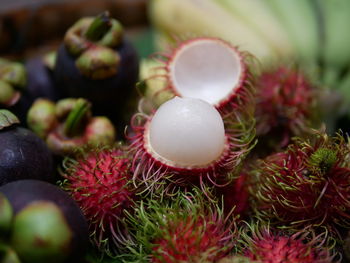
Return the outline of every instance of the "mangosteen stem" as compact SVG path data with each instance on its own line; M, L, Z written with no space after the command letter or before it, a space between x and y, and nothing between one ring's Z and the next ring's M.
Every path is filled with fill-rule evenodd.
M93 41L97 41L101 39L107 32L111 27L112 25L109 13L110 12L106 11L96 17L91 24L87 30L85 34L85 36L88 40Z
M0 111L0 130L5 129L3 128L9 127L15 124L19 124L20 122L19 120L14 114L7 110L3 109L1 110Z
M69 114L66 120L64 127L64 134L68 137L73 137L79 134L81 131L83 123L87 115L90 111L91 105L87 100L80 98L78 98L73 108Z

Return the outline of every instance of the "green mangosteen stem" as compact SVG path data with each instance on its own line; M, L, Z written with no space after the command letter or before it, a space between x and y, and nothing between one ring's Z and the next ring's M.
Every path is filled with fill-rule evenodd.
M85 36L88 40L93 41L97 41L99 40L108 32L112 25L109 13L110 12L106 11L96 17L91 24L87 30L85 34Z
M79 134L80 134L83 125L83 121L84 121L91 108L91 104L86 100L81 98L78 98L73 108L69 114L66 120L64 127L64 132L67 137L73 137Z
M3 109L1 109L0 112L0 130L5 129L3 128L9 127L15 124L19 124L20 122L19 120L14 114L7 110Z

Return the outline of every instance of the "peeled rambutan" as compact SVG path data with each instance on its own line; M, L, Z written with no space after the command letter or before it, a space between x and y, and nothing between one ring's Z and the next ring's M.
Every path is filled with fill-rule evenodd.
M136 262L145 261L155 263L202 262L215 262L228 254L235 243L235 238L236 230L234 217L224 216L222 209L204 200L197 189L193 194L178 192L172 200L163 200L163 202L153 199L143 200L136 206L134 215L129 217L129 224L133 230L135 237L135 243L139 248L133 247L129 250L134 254Z
M198 184L205 188L204 181L217 186L227 184L234 176L241 166L243 160L253 146L255 133L253 120L247 123L240 119L226 127L220 113L209 103L199 99L175 97L161 105L157 111L148 115L141 112L136 114L132 120L130 135L130 153L133 159L134 182L146 185L148 189L155 189L159 186L163 185L165 181L169 182L169 190L173 186L185 186L193 183Z
M153 56L163 63L164 67L159 68L163 69L163 73L157 70L153 78L163 78L165 81L165 90L172 92L174 96L198 98L208 102L216 108L224 115L229 112L238 107L241 101L247 101L251 100L254 75L252 71L251 63L257 66L252 55L247 52L242 52L239 49L223 39L210 37L198 37L182 41L173 48L162 54Z
M324 234L318 236L313 233L306 230L293 234L285 233L281 231L274 231L267 226L258 228L257 224L249 227L248 231L242 234L242 240L244 245L243 252L244 256L262 263L329 263L334 262L335 257L330 248L327 247L326 238Z
M131 179L130 162L126 157L121 147L117 146L114 148L107 148L83 150L76 157L64 159L62 174L64 178L63 187L73 198L81 208L88 221L92 241L101 251L105 251L112 255L119 250L129 237L129 235L123 223L124 211L130 209L135 199L135 192L130 183Z
M337 226L350 227L350 164L349 160L350 147L341 134L331 137L322 132L317 132L312 139L307 140L297 139L290 145L286 151L273 154L267 157L258 164L254 172L256 181L251 187L251 193L254 198L254 206L256 211L262 219L271 220L280 226L296 229L301 229L308 225L321 229L325 229L332 233L337 233Z
M283 147L287 146L290 142L291 137L295 136L299 136L305 133L310 126L312 121L315 117L313 113L315 108L316 98L316 89L301 71L291 67L282 66L262 72L256 81L256 85L257 89L256 94L257 103L256 108L256 122L257 134L261 140L273 148Z

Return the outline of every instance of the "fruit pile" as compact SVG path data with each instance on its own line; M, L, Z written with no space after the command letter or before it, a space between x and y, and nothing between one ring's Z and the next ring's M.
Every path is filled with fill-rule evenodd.
M82 18L68 30L57 52L23 64L0 59L0 262L31 263L45 262L66 263L148 262L161 263L283 263L326 263L350 261L350 146L348 135L343 131L330 132L326 125L325 98L332 96L302 68L283 61L267 67L259 54L246 50L230 39L207 36L182 38L164 52L154 55L154 60L139 62L136 51L124 35L122 26L106 12L95 17Z

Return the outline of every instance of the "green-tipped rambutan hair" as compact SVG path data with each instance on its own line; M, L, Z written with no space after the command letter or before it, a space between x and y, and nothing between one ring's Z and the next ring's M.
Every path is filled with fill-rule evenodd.
M130 251L133 256L133 262L173 263L188 262L215 262L228 254L235 243L236 232L235 217L231 215L224 216L223 211L219 205L206 201L198 188L191 193L178 192L173 198L160 200L150 199L142 200L135 208L134 214L128 217L128 224L134 234L134 244L129 246Z
M332 138L323 132L316 132L310 140L297 139L290 145L286 151L273 154L267 157L258 164L254 172L256 181L251 187L251 193L254 198L253 203L256 211L260 218L269 220L282 228L301 229L310 225L316 228L326 229L333 234L337 233L337 226L350 227L350 143L339 133Z
M336 259L337 254L332 249L333 244L327 243L327 232L317 235L309 227L295 233L270 227L269 224L260 224L258 221L253 223L248 223L241 228L240 243L240 253L254 262L267 263L273 262L276 263L290 262L307 263L327 263L338 262Z
M259 138L259 143L263 142L263 147L268 147L272 150L284 148L291 142L292 137L297 136L301 136L309 133L310 127L316 123L317 101L317 90L311 82L301 70L294 67L282 65L265 71L259 76L256 82L257 92L256 118L257 124L257 134Z
M125 216L124 211L132 209L133 202L136 198L136 190L133 186L131 181L130 160L125 153L122 144L112 146L102 146L98 147L91 145L77 150L75 156L66 158L63 163L63 168L61 172L64 179L62 186L72 197L80 207L88 221L91 240L100 252L113 256L117 255L125 246L131 237L126 228L124 222Z
M220 116L224 125L224 131L225 141L223 150L219 156L207 163L203 164L189 163L182 165L172 159L164 157L155 150L150 139L152 135L151 131L152 121L157 113L156 109L148 110L144 109L145 101L141 101L138 114L137 112L131 120L130 129L127 135L130 143L129 152L133 160L132 165L134 185L143 185L150 192L156 192L156 189L161 188L166 184L168 187L167 192L172 192L176 189L190 188L194 185L199 186L204 190L209 186L213 186L220 187L228 185L232 180L238 177L244 161L249 153L256 144L255 134L254 103L255 102L251 94L250 100L252 104L245 104L245 100L238 100L237 104L237 108L232 108L232 111ZM180 145L168 144L162 144L167 146L169 150L176 151L183 150ZM206 120L207 116L197 115L193 122L195 124L200 120ZM191 136L202 138L202 130ZM185 125L181 123L176 127L190 127L191 123ZM167 140L171 142L175 140L178 135L172 135L173 140ZM179 115L183 112L181 108L175 114ZM174 98L177 100L186 100L190 98ZM211 130L211 126L206 126L204 130ZM184 119L188 118L188 113L185 114ZM182 136L182 129L179 136ZM156 131L155 127L152 131ZM196 129L188 129L192 131Z

